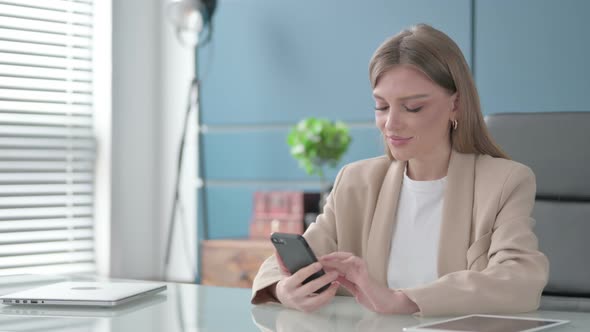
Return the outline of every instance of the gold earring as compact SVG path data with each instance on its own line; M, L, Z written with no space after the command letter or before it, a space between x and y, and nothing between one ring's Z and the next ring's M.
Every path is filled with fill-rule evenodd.
M453 131L454 130L456 130L458 125L458 121L456 119L452 120Z

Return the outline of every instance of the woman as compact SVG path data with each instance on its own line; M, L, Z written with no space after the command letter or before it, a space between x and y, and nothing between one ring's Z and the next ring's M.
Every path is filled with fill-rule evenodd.
M274 255L265 261L254 281L252 303L279 301L285 306L311 312L328 303L338 291L353 295L359 303L378 313L441 315L477 313L515 313L536 310L548 276L548 260L538 249L531 216L536 188L534 175L528 167L510 160L493 141L485 127L476 89L467 64L458 46L445 34L427 25L417 25L389 39L378 48L370 62L369 71L375 102L375 121L386 143L386 156L355 162L344 167L339 173L323 212L304 234L320 261L289 276ZM303 286L302 281L323 267L327 274ZM318 295L313 292L329 282L330 288Z

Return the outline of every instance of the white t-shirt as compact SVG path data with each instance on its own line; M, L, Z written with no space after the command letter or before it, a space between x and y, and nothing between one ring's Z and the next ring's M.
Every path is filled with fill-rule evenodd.
M389 288L394 289L415 287L429 283L438 278L437 267L438 247L442 215L443 199L447 181L446 177L431 181L416 181L409 178L405 171L398 204L396 220L392 242L388 267L387 278Z

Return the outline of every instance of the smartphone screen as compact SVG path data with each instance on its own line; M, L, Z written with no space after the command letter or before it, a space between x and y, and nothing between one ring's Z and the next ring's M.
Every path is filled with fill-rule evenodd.
M291 274L295 273L300 269L317 261L316 257L303 236L297 234L281 233L273 233L271 236L271 240L283 262ZM324 270L320 270L309 277L302 283L305 284L325 274ZM320 293L330 287L330 282L316 291L316 293Z

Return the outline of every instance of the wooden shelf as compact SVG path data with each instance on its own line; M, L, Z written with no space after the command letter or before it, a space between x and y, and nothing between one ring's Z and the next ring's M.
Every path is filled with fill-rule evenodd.
M203 241L201 245L202 273L202 284L206 285L230 287L251 288L253 280L259 268L263 261L274 253L274 248L269 240L229 239L222 239L218 240L209 240Z

